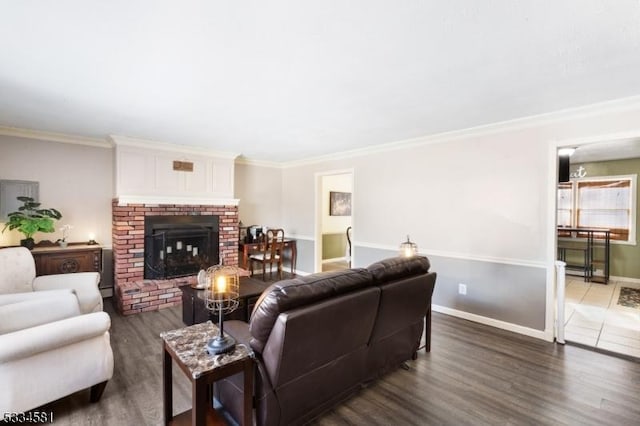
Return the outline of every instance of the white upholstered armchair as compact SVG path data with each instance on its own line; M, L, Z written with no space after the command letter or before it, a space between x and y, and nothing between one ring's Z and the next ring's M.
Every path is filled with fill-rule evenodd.
M23 247L11 247L0 249L0 305L22 301L32 300L44 297L52 297L50 291L57 292L61 290L66 291L72 290L76 295L80 308L81 313L100 312L103 307L102 298L98 286L101 276L96 272L87 272L67 274L50 275L35 277L35 263L31 252Z
M47 296L0 305L0 415L24 412L84 389L91 388L90 398L93 403L99 400L107 382L113 376L113 354L110 344L110 317L104 312L81 314L78 300L72 291L49 291Z

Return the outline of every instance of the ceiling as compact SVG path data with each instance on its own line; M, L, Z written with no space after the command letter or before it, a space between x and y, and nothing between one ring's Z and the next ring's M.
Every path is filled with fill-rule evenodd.
M621 159L640 158L640 138L624 138L624 139L588 144L577 146L575 151L571 156L571 163L584 163L598 161L620 160Z
M98 138L112 134L238 153L252 159L283 162L398 141L596 103L640 94L640 2L636 0L491 1L461 0L438 1L432 0L271 1L65 0L0 0L0 125Z

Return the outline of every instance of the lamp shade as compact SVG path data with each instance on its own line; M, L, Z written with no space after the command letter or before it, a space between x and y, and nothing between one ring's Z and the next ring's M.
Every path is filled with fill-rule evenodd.
M229 352L235 348L235 341L232 337L224 335L223 322L223 317L225 313L230 313L238 307L239 301L239 281L238 268L231 266L216 265L207 269L206 273L205 302L207 308L214 314L218 314L219 327L220 333L218 337L209 341L207 345L207 351L211 354L219 354Z
M230 313L238 307L239 299L239 283L238 268L231 266L216 265L207 269L206 274L205 298L208 309L212 311L220 311L221 308L224 313Z
M407 235L407 239L406 242L401 243L400 248L400 256L409 257L416 255L418 253L418 249L417 244L414 243L410 241L409 235Z

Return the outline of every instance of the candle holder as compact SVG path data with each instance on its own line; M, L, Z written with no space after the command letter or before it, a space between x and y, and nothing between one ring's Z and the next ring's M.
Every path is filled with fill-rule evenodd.
M219 354L231 351L235 348L236 341L230 336L224 334L223 319L224 314L232 312L238 307L239 299L239 283L238 268L231 266L216 265L207 269L206 274L205 301L206 307L214 314L218 313L219 329L219 335L207 343L207 351L211 354Z

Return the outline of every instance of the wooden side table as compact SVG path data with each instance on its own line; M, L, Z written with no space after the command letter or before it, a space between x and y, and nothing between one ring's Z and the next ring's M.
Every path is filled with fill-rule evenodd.
M210 321L171 331L164 332L160 335L163 340L163 398L165 425L176 425L189 424L197 426L215 424L224 424L223 418L213 409L211 397L208 391L209 385L216 381L241 372L244 372L244 411L241 425L253 425L252 403L253 395L254 365L253 352L244 345L237 345L234 351L219 355L209 355L206 350L206 343L219 334L218 327ZM192 385L192 409L173 417L172 366L173 359L190 380Z

